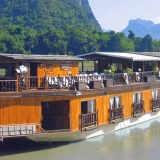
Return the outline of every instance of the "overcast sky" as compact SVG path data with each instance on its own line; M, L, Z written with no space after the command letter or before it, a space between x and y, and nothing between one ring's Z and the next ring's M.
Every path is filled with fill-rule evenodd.
M123 30L127 26L130 19L135 19L140 18L146 20L152 20L156 23L160 23L160 0L88 0L91 8L95 16L102 28L103 29L109 30L113 30L119 32Z

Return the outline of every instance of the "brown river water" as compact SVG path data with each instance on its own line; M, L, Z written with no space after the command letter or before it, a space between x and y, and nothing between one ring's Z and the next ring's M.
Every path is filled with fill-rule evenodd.
M65 144L60 143L40 144L34 143L29 141L11 140L5 143L0 149L0 160L160 160L160 118L156 118L156 119L142 123L138 125L134 126L108 134L101 136L82 141L78 142L70 143L63 143Z

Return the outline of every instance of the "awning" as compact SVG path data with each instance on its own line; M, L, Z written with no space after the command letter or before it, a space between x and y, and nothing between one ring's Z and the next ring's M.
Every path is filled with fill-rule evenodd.
M160 61L160 58L159 57L149 56L138 54L129 53L117 52L91 52L93 53L88 53L80 55L79 55L76 57L85 58L89 60L96 60L96 56L98 58L97 60L102 58L100 58L101 56L104 60L104 57L114 57L118 58L129 59L133 61Z

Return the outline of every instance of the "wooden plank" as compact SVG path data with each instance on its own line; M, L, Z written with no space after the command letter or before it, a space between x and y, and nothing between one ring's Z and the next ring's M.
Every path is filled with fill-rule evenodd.
M151 104L152 98L152 90L144 90L143 93L142 97L144 101L145 111L146 112L147 112L151 111L151 107L152 103Z
M70 103L70 127L71 131L79 130L79 116L81 113L81 109L80 111L81 106L80 103L81 103L79 99L74 99L76 100L71 100Z
M131 91L130 93L126 93L122 94L121 103L123 105L124 105L123 111L124 117L125 118L131 117L132 115L132 110L133 98L133 94Z
M104 95L102 96L97 96L96 99L96 110L98 110L98 116L99 122L97 123L102 124L103 124L107 122L108 120L107 116L108 114L108 106L109 106L107 102L107 97L109 97Z

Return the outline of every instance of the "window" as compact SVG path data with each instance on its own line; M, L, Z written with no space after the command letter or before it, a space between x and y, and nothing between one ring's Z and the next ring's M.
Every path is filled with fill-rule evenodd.
M79 127L82 132L83 128L85 130L87 130L88 127L91 128L98 125L98 111L96 111L96 100L87 100L89 101L85 101L81 102L81 115L79 116L80 120L80 124Z
M0 66L0 77L14 77L14 68L12 63L1 63Z
M134 93L133 96L133 103L138 103L142 102L142 92L138 92L140 93Z
M111 109L120 107L121 103L121 97L119 96L115 96L117 97L111 97L110 100L110 107Z
M154 89L156 90L152 90L152 99L157 99L158 97L158 89Z
M87 100L89 101L85 101L81 102L81 106L82 114L92 113L95 112L95 108L96 110L95 105L95 100Z

